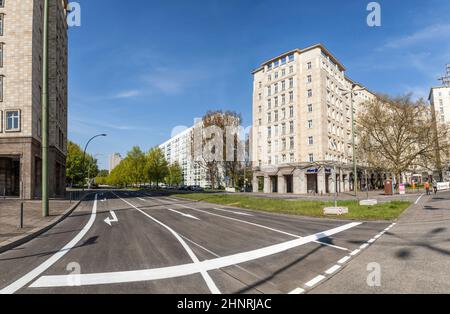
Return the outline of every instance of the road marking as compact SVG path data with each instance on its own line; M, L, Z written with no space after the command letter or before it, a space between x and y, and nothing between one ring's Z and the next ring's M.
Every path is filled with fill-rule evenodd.
M351 259L351 257L349 256L347 256L338 261L338 264L343 264L347 262L347 261Z
M88 222L78 234L65 246L55 254L40 265L16 281L10 285L1 290L0 289L0 294L12 294L16 292L32 281L48 269L65 255L78 244L81 240L89 231L94 223L96 219L97 207L97 194L96 194L90 218ZM70 282L69 280L66 284Z
M369 240L368 243L371 244L375 242L376 240L377 239L373 238Z
M305 286L309 287L310 288L314 287L316 285L325 279L326 279L326 277L322 275L320 275L316 277L305 284Z
M418 199L416 200L415 204L417 205L421 199L425 194L421 194L423 195L420 195Z
M302 294L306 291L305 290L301 288L297 288L292 291L288 293L290 294Z
M305 237L250 251L204 261L181 265L162 268L133 271L87 274L80 274L77 278L82 286L135 282L139 282L181 277L223 268L244 263L265 257L275 255L321 239L326 238L345 231L360 225L362 223L353 222L342 226ZM65 287L68 283L66 274L61 276L43 276L33 283L32 287L36 288L41 287ZM181 239L179 235L175 233L177 237Z
M301 236L276 229L262 225L243 220L226 216L221 215L209 212L204 210L198 209L178 203L174 204L172 204L196 211L215 216L247 224L254 226L272 231L283 234L293 237L298 238L302 238ZM348 249L330 244L324 242L318 241L312 241L321 245L328 246L337 249L345 251L349 251ZM153 199L155 200L161 203L161 204L168 205L168 204L158 199Z
M139 197L136 198L142 201L146 201L146 200Z
M369 245L370 244L366 243L360 246L361 251L362 250L363 250L369 246Z
M351 255L349 256L354 256L360 253L361 250L359 249L355 250L349 254Z
M262 225L235 218L221 215L203 210L197 209L192 207L177 203L178 204L170 204L173 205L180 206L189 209L211 215L219 217L230 220L236 221L254 226L272 231L290 236L296 238L301 238L301 236L286 232L276 229ZM168 204L160 200L155 198L154 200L155 200L167 206Z
M176 213L185 217L197 220L200 220L197 217L187 214L182 213L178 211L168 208L166 208L170 211Z
M218 208L212 208L215 210L226 212L238 215L249 216L253 217L254 215L249 214L240 212L237 212L229 210Z
M333 274L341 268L342 266L339 265L335 265L329 269L325 272L327 275L331 275Z
M180 236L180 235L173 230L173 229L156 219L146 213L131 203L126 200L119 197L121 200L134 208L158 224L162 226L166 229L179 241L194 263L195 268L200 272L208 287L213 294L220 294L220 290L217 287L212 279L209 275L206 270L202 269L200 265L200 261L195 254L187 244Z
M114 222L118 222L119 221L114 211L111 210L110 213L113 218L111 220L110 217L108 217L103 221L106 223L110 226L112 226L113 221Z

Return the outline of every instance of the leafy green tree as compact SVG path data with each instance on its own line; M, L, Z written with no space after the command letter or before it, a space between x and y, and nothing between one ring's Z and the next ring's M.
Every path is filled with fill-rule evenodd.
M166 183L172 186L180 185L183 181L183 172L181 167L178 162L174 163L168 167L168 174L166 178Z
M68 151L66 163L66 174L67 180L69 184L84 184L83 179L89 174L90 177L96 177L98 174L98 169L97 160L87 153L84 164L84 170L83 167L83 151L80 146L76 144L69 140L68 147Z
M146 171L150 182L154 183L158 186L161 181L162 183L167 176L169 171L168 167L168 163L165 158L163 151L159 148L155 147L150 150L147 155L147 160Z
M146 171L146 156L139 147L135 146L130 152L128 152L127 156L124 161L126 174L127 176L133 184L137 185L146 181L148 177Z

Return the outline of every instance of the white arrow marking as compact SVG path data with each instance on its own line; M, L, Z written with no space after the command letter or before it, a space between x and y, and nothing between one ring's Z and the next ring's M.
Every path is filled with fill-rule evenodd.
M110 226L112 226L113 221L114 222L118 222L118 219L114 211L110 211L111 215L112 215L113 219L110 219L109 217L104 220L106 224L107 223Z
M168 210L176 213L188 218L195 219L195 220L199 220L198 218L191 215L185 214L178 211L172 209L168 209Z

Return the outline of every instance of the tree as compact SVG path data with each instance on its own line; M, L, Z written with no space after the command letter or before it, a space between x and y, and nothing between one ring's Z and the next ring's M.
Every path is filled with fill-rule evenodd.
M141 183L146 182L147 178L148 178L147 174L145 170L146 164L146 156L139 147L135 146L127 155L124 160L124 164L126 173L130 180L132 184L138 185Z
M160 148L156 147L150 150L147 155L146 171L150 182L155 183L157 186L167 177L169 169L168 168L168 163L165 158L163 151Z
M228 177L232 187L236 186L239 175L239 164L244 160L240 154L242 150L241 142L239 138L239 132L242 119L238 113L229 111L225 112L219 110L217 111L210 111L205 114L200 125L195 128L192 134L192 140L193 146L191 150L193 159L202 167L206 169L209 180L213 189L218 185L220 173L222 169L227 177Z
M166 178L166 183L171 186L175 186L180 185L183 181L183 172L181 167L178 162L174 163L168 167L168 174Z
M413 101L408 95L391 99L389 96L379 96L365 104L364 108L358 116L358 130L360 141L358 145L359 159L375 168L384 169L392 173L399 183L403 173L410 171L416 167L434 170L437 150L445 154L449 151L449 128L443 124L436 128L429 106L423 100ZM436 144L436 138L440 139L439 147Z
M83 167L83 151L80 146L76 144L69 140L67 149L66 170L66 174L67 180L69 184L86 184L83 181L85 175L89 173L90 177L96 177L98 173L98 169L97 160L87 153L84 164L84 170Z

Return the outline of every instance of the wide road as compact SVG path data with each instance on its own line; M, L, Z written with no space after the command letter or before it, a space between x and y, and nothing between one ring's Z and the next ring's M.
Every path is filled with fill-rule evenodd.
M304 293L332 276L390 229L391 224L384 222L361 222L280 215L178 199L145 192L117 191L108 191L90 196L66 219L48 232L16 249L0 254L0 293L171 293L175 294L244 293Z

